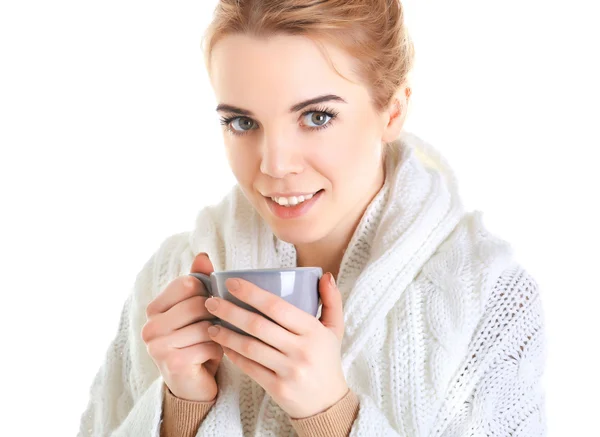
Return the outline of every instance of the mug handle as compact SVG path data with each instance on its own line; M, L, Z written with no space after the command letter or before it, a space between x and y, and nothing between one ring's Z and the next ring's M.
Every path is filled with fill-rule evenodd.
M189 275L194 277L198 279L202 282L206 289L209 295L209 297L213 296L212 286L210 278L210 276L205 274L199 273L189 273Z
M198 279L202 282L206 289L209 295L208 297L214 297L212 287L210 276L205 274L199 273L189 273L189 275L194 277ZM221 319L217 318L216 317L214 323L212 324L216 324L221 325Z

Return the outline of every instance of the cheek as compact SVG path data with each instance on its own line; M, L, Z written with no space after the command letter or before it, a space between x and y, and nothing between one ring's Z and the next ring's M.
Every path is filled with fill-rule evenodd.
M357 117L353 120L352 129L346 134L343 142L346 146L346 150L340 153L340 157L347 167L349 171L353 173L357 182L366 177L371 178L381 168L383 147L382 144L382 134L377 120L372 112L365 111L357 114Z
M354 153L347 153L348 148L345 143L342 151L342 147L332 147L321 155L321 160L315 161L314 170L329 184L322 187L328 189L332 200L337 203L344 202L347 197L351 197L356 193L357 185L356 180L360 172L364 170L364 166L360 161L360 157Z
M365 129L357 129L353 126L348 129L344 125L344 129L340 129L324 144L317 160L318 170L335 184L342 182L346 185L355 186L353 179L361 178L364 173L372 175L374 169L378 167L381 160L381 152L382 148L377 146L378 142L377 135L369 131L369 126L365 126Z
M331 189L332 200L342 209L346 208L341 204L353 204L363 198L374 189L374 183L381 169L381 151L377 147L377 141L372 138L356 139L348 138L346 142L339 143L339 148L335 146L334 158L326 163L321 165L318 171L331 183Z
M241 147L234 142L236 141L229 140L226 144L226 154L231 170L239 184L245 187L251 186L254 181L253 179L255 174L254 167L255 169L254 160L256 159L247 152L248 148Z

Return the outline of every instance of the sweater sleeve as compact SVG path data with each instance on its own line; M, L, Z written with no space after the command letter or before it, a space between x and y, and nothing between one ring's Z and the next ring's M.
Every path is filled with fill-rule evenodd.
M468 357L461 373L469 376L473 381L463 401L452 408L444 409L439 416L446 425L443 435L503 435L515 437L542 437L546 435L545 394L542 381L546 359L546 344L544 316L539 287L536 281L523 267L516 265L503 272L489 296L484 314L472 339ZM457 386L448 393L448 397L460 398L461 389Z
M160 420L160 403L162 399L161 385L163 380L157 377L137 397L134 393L130 373L132 367L128 334L129 328L128 315L131 302L130 296L123 307L118 333L109 346L103 363L97 372L90 389L88 404L81 417L78 437L112 437L132 435L157 435L151 430L157 428Z
M299 437L348 437L351 428L359 409L359 402L355 393L349 389L345 396L335 404L325 411L310 417L297 419L291 418L290 420Z
M126 299L122 309L117 333L109 345L102 363L91 384L87 405L80 419L78 437L96 437L147 436L158 437L161 425L164 381L141 339L141 329L145 320L145 309L147 305L168 282L180 274L182 262L188 262L189 254L184 254L188 247L186 234L182 233L174 235L166 239L146 263L138 274L132 291Z
M545 404L542 377L545 365L544 317L537 283L522 267L516 266L506 270L497 281L487 300L484 312L474 334L459 378L445 394L445 401L440 411L436 415L436 424L428 435L443 437L463 437L475 435L503 435L515 437L542 437L546 436ZM350 437L384 436L389 437L409 437L391 424L370 396L358 392L360 408L350 431Z
M210 410L216 402L216 400L205 402L197 402L181 399L175 396L165 384L163 384L164 395L162 424L161 425L160 437L193 437L197 434L198 428Z

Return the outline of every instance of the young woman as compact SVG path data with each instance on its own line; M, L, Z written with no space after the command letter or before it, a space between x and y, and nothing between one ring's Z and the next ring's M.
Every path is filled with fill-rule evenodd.
M533 436L545 434L544 397L541 381L544 365L543 317L538 288L534 279L512 257L510 245L485 230L480 211L466 212L461 203L455 176L439 153L422 139L403 130L410 94L408 78L414 55L398 0L268 1L221 0L205 40L206 63L217 99L229 163L238 183L222 202L199 211L194 229L168 237L143 267L123 308L119 330L91 387L89 404L82 417L80 435L109 436L473 436ZM321 266L326 273L318 284L322 305L316 318L243 280L226 283L233 294L271 317L277 324L223 300L207 297L203 286L189 272L295 266ZM215 318L227 320L255 337L212 327Z

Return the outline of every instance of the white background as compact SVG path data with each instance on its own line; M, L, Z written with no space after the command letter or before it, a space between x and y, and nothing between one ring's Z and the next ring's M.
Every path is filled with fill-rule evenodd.
M172 2L7 1L0 3L0 250L2 313L0 320L3 435L75 435L93 377L116 330L121 306L139 269L166 236L190 228L201 206L219 201L234 182L224 156L214 97L203 66L200 41L216 1ZM457 173L466 207L483 211L487 226L512 244L518 258L541 284L547 324L549 353L545 381L550 436L589 435L597 426L600 387L596 363L599 328L599 217L600 159L598 59L600 35L593 1L436 1L406 1L408 18L417 51L411 112L405 126L440 149Z

